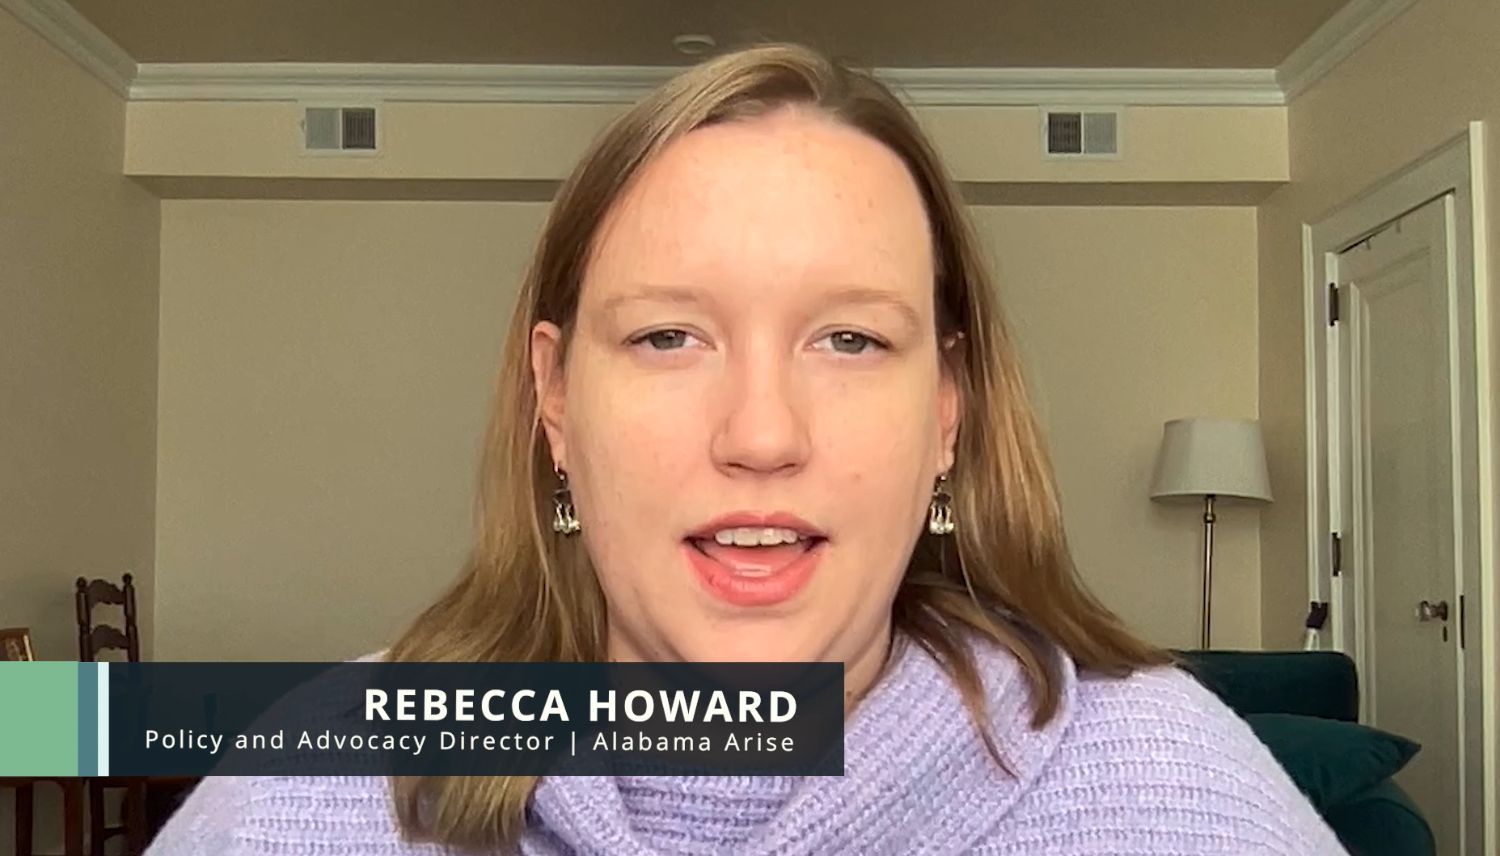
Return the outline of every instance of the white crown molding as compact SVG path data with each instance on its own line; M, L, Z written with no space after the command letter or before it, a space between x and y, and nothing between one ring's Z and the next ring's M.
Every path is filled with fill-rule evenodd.
M1284 100L1273 71L1254 69L1142 69L1082 68L920 69L876 70L876 74L914 104L926 106L951 105L974 106L1021 106L1042 104L1105 105L1261 106L1283 104Z
M149 63L140 65L131 90L131 100L295 101L322 100L472 102L534 102L612 103L629 101L644 95L675 72L673 68L534 65L301 63Z
M0 8L4 8L121 96L128 96L131 81L136 76L137 64L126 51L76 11L64 0L0 0Z
M1 5L118 93L133 100L298 101L336 99L401 101L551 103L628 103L642 96L677 70L668 67L411 64L240 63L136 63L127 53L64 0L0 0ZM1044 104L1095 105L1283 105L1327 73L1417 0L1350 0L1275 69L889 69L876 71L912 105L1015 106Z
M524 65L255 63L155 64L141 64L131 88L130 100L297 101L318 100L549 103L630 103L681 69L667 67ZM875 72L916 105L1032 105L1048 103L1130 105L1278 105L1285 102L1271 70L1159 69L886 69Z
M1353 53L1378 31L1412 6L1417 0L1352 0L1334 14L1283 61L1276 71L1276 79L1288 102L1311 86Z

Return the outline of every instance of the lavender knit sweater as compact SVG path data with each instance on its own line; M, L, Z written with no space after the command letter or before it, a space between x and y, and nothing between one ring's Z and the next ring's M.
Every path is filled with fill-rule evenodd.
M1003 651L986 647L977 650L998 747L1015 775L998 770L988 757L956 690L932 658L915 644L898 645L890 671L851 716L846 728L843 778L559 778L543 780L534 794L532 824L520 846L523 854L991 854L1095 854L1321 856L1346 852L1246 724L1191 678L1175 669L1152 669L1123 680L1080 675L1063 659L1063 696L1059 716L1038 731L1029 727L1028 691L1015 660ZM384 778L221 778L205 780L147 851L153 856L287 854L407 856L445 853L443 847L404 843L395 824Z

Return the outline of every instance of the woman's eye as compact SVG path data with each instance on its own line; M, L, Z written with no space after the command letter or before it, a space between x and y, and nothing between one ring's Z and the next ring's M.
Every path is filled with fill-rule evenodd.
M630 345L648 344L655 350L661 351L678 349L685 344L689 336L685 331L677 329L665 329L648 332L630 340Z
M823 340L830 343L831 348L836 352L851 355L858 355L870 348L884 349L885 345L873 337L866 334L850 330L834 332Z

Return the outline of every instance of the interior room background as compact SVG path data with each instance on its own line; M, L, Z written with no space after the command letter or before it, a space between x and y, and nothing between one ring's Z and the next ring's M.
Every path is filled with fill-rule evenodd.
M126 97L11 15L0 14L0 283L7 311L0 315L0 588L17 601L40 658L72 656L72 579L132 572L140 589L145 649L155 659L338 659L374 650L453 578L468 543L477 440L510 304L555 182L620 105L409 101L385 105L381 156L364 160L303 158L282 142L296 103ZM1227 647L1296 647L1308 603L1300 225L1444 140L1470 119L1500 116L1500 65L1492 61L1500 10L1467 0L1422 0L1296 87L1260 102L1208 93L1193 103L1122 104L1123 156L1112 161L1059 163L1040 157L1036 104L918 107L964 190L1026 360L1059 477L1069 534L1088 585L1150 640L1185 647L1197 638L1199 518L1147 501L1152 459L1164 420L1196 414L1259 418L1265 427L1275 504L1220 513L1215 561L1215 643Z
M0 0L0 595L4 622L29 626L38 659L74 658L73 579L135 575L145 657L160 660L339 660L378 650L455 576L469 544L478 441L510 308L554 187L626 98L459 97L430 86L379 103L380 150L374 157L308 157L296 145L303 94L272 98L277 81L246 86L163 70L84 34L67 4L53 0ZM1214 647L1299 648L1308 603L1309 525L1303 228L1479 121L1500 123L1500 6L1480 0L1331 0L1298 9L1345 7L1347 24L1289 41L1274 59L1160 81L1085 69L1079 84L1023 86L952 103L915 89L916 111L962 188L1022 353L1058 476L1069 536L1087 585L1150 641L1179 648L1198 644L1202 517L1147 498L1163 422L1186 415L1256 418L1263 428L1275 502L1262 507L1221 507L1214 556ZM1041 109L1066 102L1121 111L1118 158L1050 160L1041 152ZM1500 158L1493 133L1484 164L1492 199ZM1192 53L1163 34L1133 44ZM76 0L95 14L121 14L103 0ZM1482 234L1500 246L1500 218L1490 216ZM1492 680L1485 697L1489 732L1497 707Z

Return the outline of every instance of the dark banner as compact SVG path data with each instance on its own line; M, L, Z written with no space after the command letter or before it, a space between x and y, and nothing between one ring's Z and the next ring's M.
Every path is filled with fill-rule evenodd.
M603 775L608 774L843 775L843 669L841 664L498 664L112 663L107 665L107 752L108 775Z

